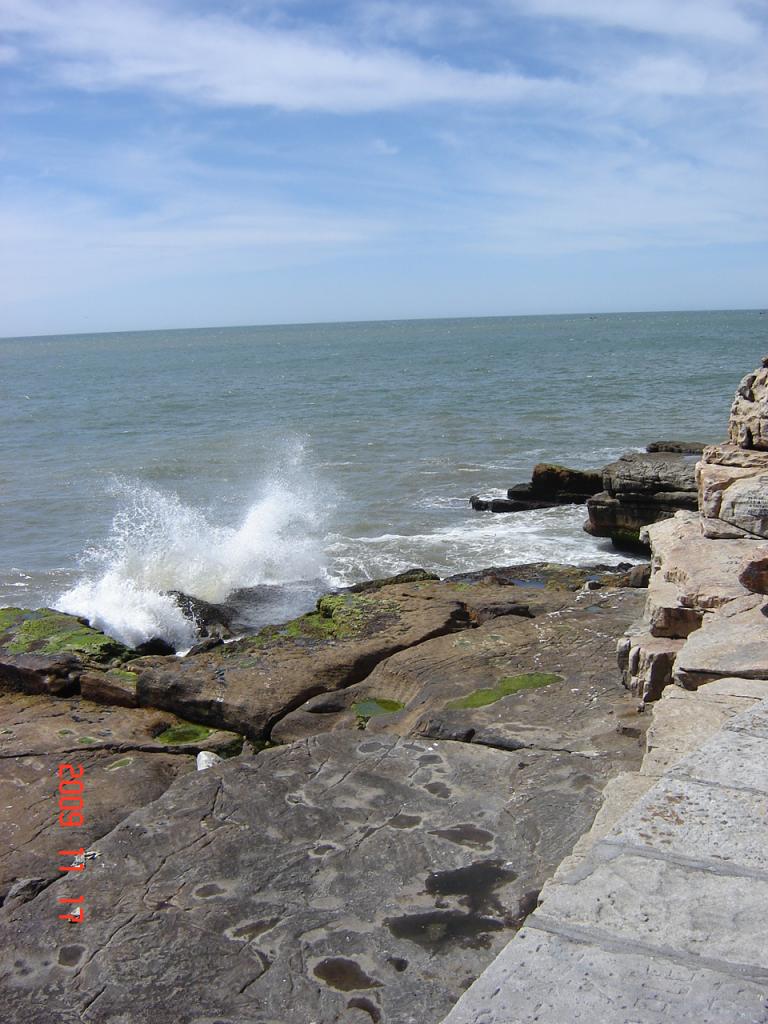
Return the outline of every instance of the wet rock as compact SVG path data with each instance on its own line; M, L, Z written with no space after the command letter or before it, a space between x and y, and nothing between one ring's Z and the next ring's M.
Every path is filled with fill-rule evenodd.
M195 721L239 732L256 739L266 737L272 722L317 693L343 688L365 678L379 661L398 651L435 636L460 630L472 624L464 602L456 593L436 582L420 582L383 587L370 593L327 595L319 600L316 611L280 626L266 627L257 634L183 659L140 659L129 664L130 669L139 673L138 696L140 705L169 709Z
M549 508L556 504L550 500L527 498L502 498L484 499L474 494L470 499L470 507L476 511L488 511L496 513L502 513L526 511Z
M196 633L201 637L211 637L229 638L235 635L231 627L236 615L236 609L233 604L227 603L215 604L184 593L180 591L168 591L166 595L172 597L184 615L193 623ZM151 652L155 653L174 653L172 652Z
M456 574L446 578L445 584L474 584L482 582L502 587L516 587L552 590L562 589L576 591L590 580L597 580L605 586L628 587L628 572L633 568L630 562L622 562L617 565L597 564L585 566L573 566L544 562L538 563L528 563L510 566L497 566Z
M13 1020L62 1019L125 1020L126 1009L157 1024L193 1020L251 1021L256 1006L260 1020L285 1021L287 1007L303 1021L345 1020L350 1008L384 1024L436 1024L514 932L542 884L593 817L602 783L599 758L583 774L585 758L562 753L517 754L458 744L340 733L269 751L253 760L230 762L182 779L91 847L96 854L77 883L87 908L87 927L77 933L76 969L61 963L62 928L49 912L51 901L73 885L66 878L17 909L0 930L4 1012Z
M369 593L393 585L433 581L437 581L440 577L421 568L416 567L392 576L365 581L353 585L347 588L343 588L341 592L356 593Z
M0 826L6 839L6 851L0 869L0 904L5 899L6 909L33 897L59 875L57 849L86 847L136 808L158 797L176 777L194 769L194 756L202 746L230 755L240 751L240 736L191 725L166 712L108 707L73 698L8 693L0 695L0 782L6 797L0 810ZM61 763L84 767L83 826L63 828L58 819L57 788Z
M161 637L153 637L136 646L134 653L139 656L154 655L170 655L175 653L175 649L173 645Z
M532 492L537 496L554 498L558 503L565 503L569 500L578 503L583 503L586 498L599 492L603 487L601 470L581 470L573 469L557 464L539 463L533 469L531 485Z
M627 748L634 757L635 745L616 735L616 725L624 714L634 719L634 705L618 684L615 669L615 638L641 610L643 596L635 591L607 591L584 600L567 595L571 603L533 619L501 618L466 633L438 638L401 653L380 664L365 681L337 693L318 696L286 716L273 728L273 739L286 742L328 730L366 729L371 734L389 733L486 744L510 750L536 748L589 752L620 760Z
M44 693L69 694L77 691L81 674L89 666L104 666L131 656L132 652L122 644L100 631L90 628L85 620L49 609L2 608L0 612L0 686L31 693Z
M145 752L194 754L203 749L211 749L222 755L231 755L240 751L241 737L236 734L190 723L168 712L150 709L130 709L93 703L79 697L55 698L48 695L30 695L15 693L0 694L0 752L5 757L23 758L57 752L75 754L98 750L116 753L138 750Z
M548 508L563 504L583 504L589 496L599 492L602 487L601 471L595 470L578 470L556 464L540 463L534 467L530 484L517 484L507 490L507 499L484 499L474 494L470 499L470 505L475 511L514 512Z
M98 703L128 707L138 707L137 683L138 675L134 672L124 669L114 669L104 672L86 671L80 678L80 693L84 699Z
M700 455L708 442L665 441L653 442L646 446L647 453L668 452L691 455Z
M131 812L160 795L176 777L194 769L194 746L185 756L158 741L157 734L179 720L163 713L100 707L83 701L13 693L0 696L0 782L4 794L0 816L5 845L0 871L0 899L5 911L31 899L60 875L59 866L73 861L57 856L57 850L87 848ZM65 763L84 767L83 825L67 828L60 826L58 801L59 765ZM46 912L57 924L55 904L51 899Z

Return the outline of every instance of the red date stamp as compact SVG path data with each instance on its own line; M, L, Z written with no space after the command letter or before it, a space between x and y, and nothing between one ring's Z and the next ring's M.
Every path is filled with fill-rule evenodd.
M58 823L61 828L81 828L85 823L84 800L84 766L61 762L58 767ZM58 903L69 906L68 912L58 914L59 918L70 923L82 923L85 917L84 895L74 897L58 897ZM74 877L69 873L78 873L85 870L86 860L86 849L82 847L78 849L66 849L58 851L59 856L74 858L71 863L59 866L59 871L67 873L66 878Z

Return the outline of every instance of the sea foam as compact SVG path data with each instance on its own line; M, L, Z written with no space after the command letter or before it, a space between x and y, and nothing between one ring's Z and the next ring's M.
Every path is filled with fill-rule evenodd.
M84 553L82 578L55 600L57 609L85 617L94 625L132 646L159 635L179 649L189 646L194 638L191 625L167 592L174 589L213 602L221 602L236 588L326 578L322 538L330 499L303 472L299 474L300 460L297 456L281 473L266 481L235 527L213 523L210 514L184 503L176 494L118 478L112 485L118 505L107 540Z

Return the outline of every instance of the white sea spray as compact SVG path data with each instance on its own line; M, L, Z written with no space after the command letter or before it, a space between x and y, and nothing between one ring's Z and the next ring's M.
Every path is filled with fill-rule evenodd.
M86 617L91 623L132 646L159 635L181 649L193 642L193 627L167 592L174 589L211 602L222 602L236 588L316 579L325 577L324 525L332 500L305 468L301 449L295 447L281 456L281 468L263 483L234 526L214 522L210 514L183 502L175 493L120 478L110 485L118 505L107 540L84 553L82 578L55 600L57 609Z

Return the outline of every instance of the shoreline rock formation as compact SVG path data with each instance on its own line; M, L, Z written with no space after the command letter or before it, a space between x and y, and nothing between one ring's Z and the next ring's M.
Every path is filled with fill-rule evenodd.
M706 448L696 469L701 512L678 511L674 518L645 528L653 556L644 615L618 644L625 686L650 704L652 721L641 771L617 777L606 787L605 801L589 834L583 837L540 894L539 906L516 936L445 1019L444 1024L507 1024L511 1021L560 1024L577 1016L612 1024L658 1024L669 1020L715 1024L766 1021L765 923L768 907L765 852L768 834L765 816L768 701L768 558L763 501L767 501L764 450L768 436L768 407L764 403L767 360L741 383L732 408L728 444Z
M609 538L617 549L649 554L648 543L641 534L643 527L671 517L679 510L698 510L697 478L695 471L696 459L706 447L702 442L660 441L648 444L646 452L629 452L601 470L577 470L557 465L539 464L534 467L531 483L516 485L508 490L506 498L485 499L473 494L469 504L475 511L516 512L555 507L564 504L586 504L589 517L583 528L592 536Z
M83 663L69 697L21 692L27 680L2 672L8 653L0 649L0 771L15 800L0 818L14 842L0 894L0 989L8 1017L25 1024L132 1024L142 1016L158 1024L215 1020L285 1024L321 1021L435 1024L519 927L545 881L591 823L608 780L638 765L645 722L613 671L615 635L639 614L645 593L616 568L521 566L441 581L413 575L322 598L315 613L197 655ZM83 875L59 878L53 792L56 764L63 758L83 765L93 814L69 842L89 851ZM56 899L75 892L85 897L86 917L81 927L58 922ZM195 771L202 750L226 756L210 767ZM145 703L173 704L182 717Z

